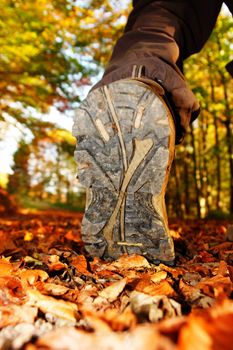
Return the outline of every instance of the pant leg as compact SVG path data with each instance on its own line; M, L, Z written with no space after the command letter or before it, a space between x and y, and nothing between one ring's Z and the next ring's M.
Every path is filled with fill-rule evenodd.
M180 134L186 130L191 120L193 120L199 115L199 104L196 98L190 89L181 71L182 67L183 59L191 54L200 50L207 38L215 22L222 2L218 0L213 0L214 3L209 12L210 19L209 21L210 25L207 29L203 23L206 19L201 15L204 9L204 14L208 13L209 3L207 0L197 0L193 1L177 0L170 1L142 0L133 0L134 7L128 19L124 34L118 41L113 51L112 56L106 69L102 79L94 88L107 84L117 80L131 77L135 72L135 67L144 67L142 71L146 78L158 81L165 89L173 109ZM206 29L205 36L201 35L204 27ZM204 5L201 9L201 1ZM200 10L198 14L196 10Z

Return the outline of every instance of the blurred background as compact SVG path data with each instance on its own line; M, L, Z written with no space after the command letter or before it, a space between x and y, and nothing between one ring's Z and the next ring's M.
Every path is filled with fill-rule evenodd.
M130 8L130 1L110 0L0 0L0 96L0 212L14 212L16 208L36 210L59 208L79 211L84 209L85 201L85 192L76 179L76 166L73 156L75 141L71 135L72 121L76 108L94 83L100 78L115 42L122 33ZM167 192L168 213L170 217L189 218L224 218L233 217L233 129L233 81L224 66L233 58L233 20L226 7L223 7L216 28L201 53L193 56L185 62L184 70L189 83L199 99L202 107L201 115L190 128L184 142L176 148L176 156L171 175Z

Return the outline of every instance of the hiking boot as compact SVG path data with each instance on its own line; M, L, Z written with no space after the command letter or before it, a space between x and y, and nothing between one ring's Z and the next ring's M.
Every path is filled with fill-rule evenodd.
M73 134L77 139L77 148L74 154L78 164L78 176L80 183L87 187L86 209L82 224L82 236L86 251L92 256L117 258L124 253L144 255L148 259L156 263L161 262L173 264L174 260L174 250L173 241L169 232L164 196L174 152L175 136L174 122L170 112L163 100L159 95L163 89L157 84L149 85L141 80L129 79L124 79L96 89L90 92L85 100L78 109L74 121Z

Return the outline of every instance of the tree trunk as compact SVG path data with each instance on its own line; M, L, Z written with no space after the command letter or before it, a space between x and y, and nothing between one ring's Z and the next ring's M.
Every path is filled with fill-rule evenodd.
M227 83L224 75L221 71L220 74L222 82L224 94L225 104L225 112L226 120L224 124L225 124L226 128L226 139L228 151L229 160L230 176L230 206L229 210L231 215L233 212L233 148L232 141L231 120L231 112L227 88Z
M206 212L208 213L210 211L209 194L210 196L209 189L209 182L207 162L206 155L207 144L206 143L206 138L208 130L208 125L205 118L203 121L201 129L202 143L202 152L203 164L203 168L202 175L203 173L202 182L202 192L205 199Z
M185 213L188 217L190 214L190 194L189 189L190 191L189 177L189 173L187 160L187 156L185 156L184 163L184 176L185 182L184 180L185 192Z
M220 153L219 134L217 119L217 116L215 111L212 112L212 113L214 120L214 126L216 153L216 167L217 187L216 206L217 211L218 210L220 210L221 192L221 160ZM212 75L210 75L210 81L211 95L211 99L214 104L216 103L215 90L215 88L213 80ZM209 63L209 67L210 65L210 58L208 55Z
M13 214L16 213L17 209L16 203L15 202L12 196L8 195L10 194L2 188L0 186L0 207L2 206L5 213L9 214Z
M175 204L175 208L176 216L179 218L183 218L182 202L180 190L180 184L178 170L176 165L176 161L174 159L173 163L173 167L175 183L176 188L175 191L175 199L176 203Z
M193 127L192 123L190 127L191 131L191 142L193 150L192 156L193 164L194 186L195 184L195 198L197 213L199 219L201 217L200 198L200 191L198 182L199 176L197 170L197 161L195 143L195 141Z
M222 71L218 71L220 76L223 89L225 104L225 114L226 120L224 124L225 124L226 128L226 139L228 151L229 160L230 178L230 201L229 210L231 215L233 212L233 150L232 141L231 120L231 112L228 94L227 87L227 82L224 74ZM217 37L217 41L219 52L221 49L221 45L219 37Z

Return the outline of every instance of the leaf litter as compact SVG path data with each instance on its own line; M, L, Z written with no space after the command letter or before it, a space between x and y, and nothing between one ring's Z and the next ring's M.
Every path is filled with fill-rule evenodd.
M53 350L93 349L98 350L140 350L145 349L156 350L205 350L232 349L233 339L232 325L233 321L232 282L233 273L232 260L233 253L232 232L232 224L225 221L176 221L171 224L171 232L175 240L177 255L175 267L171 267L163 264L155 265L142 256L136 255L131 256L123 255L117 260L105 262L98 258L92 259L85 255L80 232L81 214L61 212L48 212L50 213L19 214L13 217L1 216L0 222L0 349L5 350Z

